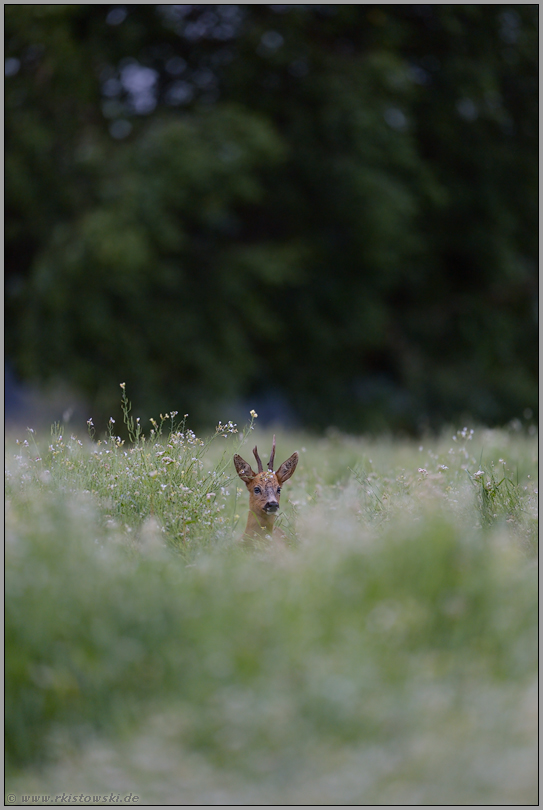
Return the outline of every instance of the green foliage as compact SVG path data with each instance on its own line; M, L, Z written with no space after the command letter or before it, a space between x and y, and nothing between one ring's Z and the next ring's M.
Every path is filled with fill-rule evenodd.
M222 454L222 458L211 466L206 456L213 441L239 432L231 421L224 425L220 422L213 436L205 442L186 426L186 417L179 423L175 421L176 412L160 416L160 421L151 420L153 427L147 437L143 434L140 421L130 416L131 404L122 385L122 404L124 417L132 443L128 445L114 433L115 421L110 418L107 437L92 443L90 448L72 434L68 437L63 426L53 425L51 441L47 449L39 450L35 442L24 441L25 455L18 458L26 469L27 489L35 487L54 498L56 492L76 491L97 499L101 503L104 521L113 525L120 520L128 534L135 530L138 536L146 520L152 531L158 525L170 546L184 555L190 555L192 549L205 547L212 537L216 539L232 533L232 515L225 516L231 478L231 455ZM252 419L246 430L238 439L243 442L254 424ZM88 424L91 440L96 432L90 419Z
M499 481L493 464L488 470L478 470L472 477L473 482L477 489L478 503L482 519L485 524L490 524L500 518L512 519L519 509L520 499L519 487L505 473L505 469Z
M40 381L66 380L90 398L95 416L111 413L111 392L119 377L129 380L136 401L149 415L171 400L208 422L222 403L275 390L285 399L302 424L321 428L333 424L354 431L434 427L468 414L487 424L501 424L536 406L537 186L537 7L529 5L179 6L115 6L7 6L6 10L6 224L7 352L21 377Z
M190 752L221 772L264 785L269 774L286 788L309 760L322 761L327 773L343 757L375 745L390 755L438 730L445 757L438 781L428 783L428 766L405 765L409 784L427 784L432 804L446 797L496 797L495 789L473 774L458 787L447 783L468 740L481 769L487 747L506 769L513 797L532 797L532 781L519 788L514 746L533 746L531 732L519 720L502 728L500 719L518 715L528 686L537 676L537 575L535 565L537 441L510 431L463 430L417 446L404 442L370 442L339 435L321 441L299 436L300 463L284 494L286 515L296 514L296 542L288 549L246 553L235 542L242 529L235 523L248 504L239 505L231 456L249 436L254 419L240 438L233 423L219 424L213 440L201 441L172 413L161 416L145 436L122 386L123 413L134 441L130 446L117 437L113 420L106 437L85 444L55 425L49 445L30 432L6 462L6 729L10 779L30 780L32 772L19 770L60 758L78 742L82 755L94 735L120 747L150 718L167 718L162 734L173 762ZM493 521L485 521L477 474L467 475L484 445L489 471L498 463L504 474L490 478ZM278 452L294 449L294 435L278 435ZM382 783L371 788L374 804L388 795ZM161 763L161 779L171 779L170 765ZM143 774L132 783L145 792ZM496 711L486 711L492 694Z

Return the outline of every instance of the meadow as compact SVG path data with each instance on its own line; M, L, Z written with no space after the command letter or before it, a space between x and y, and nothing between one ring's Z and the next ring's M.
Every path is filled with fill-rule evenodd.
M174 412L159 417L144 428L133 415L123 387L124 441L113 418L102 436L89 419L87 436L73 436L68 426L54 425L49 436L32 432L6 440L6 791L37 805L43 796L97 797L103 805L111 793L136 795L141 804L537 804L537 433L519 421L500 429L456 427L418 440L348 436L332 430L324 438L277 430L277 463L298 449L301 462L282 494L281 527L288 537L286 547L264 540L255 551L240 546L249 497L231 462L236 451L249 461L255 442L265 463L272 431L261 431L253 413L244 429L226 421L206 440L192 432L189 419Z

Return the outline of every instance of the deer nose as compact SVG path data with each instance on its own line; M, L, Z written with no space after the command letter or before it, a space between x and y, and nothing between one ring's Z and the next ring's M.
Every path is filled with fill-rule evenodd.
M271 500L266 503L266 504L264 508L265 511L270 512L276 512L279 508L279 504L277 500Z

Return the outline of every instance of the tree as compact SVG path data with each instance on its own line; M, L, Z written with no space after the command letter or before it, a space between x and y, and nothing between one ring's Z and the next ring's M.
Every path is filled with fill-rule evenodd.
M501 423L536 403L537 185L537 6L250 6L26 6L6 6L6 217L7 351L22 376L40 380L66 377L108 414L120 380L127 382L137 404L153 413L174 403L203 421L237 398L277 390L308 426L335 424L353 430L434 426L467 413L488 423Z

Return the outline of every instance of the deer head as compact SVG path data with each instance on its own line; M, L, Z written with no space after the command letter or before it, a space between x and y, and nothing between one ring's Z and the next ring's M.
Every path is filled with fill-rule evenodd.
M254 472L249 464L237 454L234 457L234 462L238 475L245 483L249 492L249 515L245 534L249 536L271 534L278 509L282 484L292 476L297 466L299 457L297 452L293 453L274 473L273 467L275 452L275 435L268 465L268 470L264 471L256 446L253 451L258 467L258 472Z

